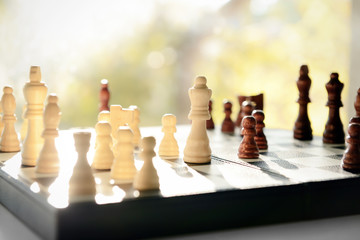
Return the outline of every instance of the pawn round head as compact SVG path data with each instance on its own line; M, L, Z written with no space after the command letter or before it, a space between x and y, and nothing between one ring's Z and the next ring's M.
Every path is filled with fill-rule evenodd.
M120 126L117 131L117 135L116 138L119 143L123 142L124 143L132 143L132 140L134 136L133 132L129 126Z
M143 137L141 142L141 146L145 152L146 149L147 150L153 150L156 144L156 141L154 137L150 136L151 137Z
M306 65L302 65L300 68L300 75L308 75L309 71L308 66Z
M352 138L354 138L359 139L360 135L360 124L356 123L351 123L350 125L349 123L348 132L349 136Z
M351 118L349 122L351 123L349 124L353 123L357 123L360 124L360 116L355 116Z
M13 92L13 88L9 86L5 86L3 89L4 94L12 94Z
M56 94L55 93L51 93L48 97L48 103L56 104L58 102L58 98Z
M334 72L330 74L330 78L333 79L338 79L339 78L339 74L335 72Z
M246 129L250 129L255 128L256 122L255 118L252 116L245 116L242 120L242 127Z
M96 133L99 135L110 135L111 133L111 126L109 122L105 121L99 121L95 126Z
M263 111L261 110L255 110L252 112L252 116L256 119L257 122L261 122L264 121L265 116Z
M232 107L232 102L226 99L223 101L224 107L224 109L231 109Z
M195 83L194 88L206 88L207 79L203 76L199 76L195 79Z
M162 118L162 125L165 126L172 126L176 125L176 116L172 114L164 114Z
M98 115L98 119L99 123L101 121L105 121L110 122L110 112L106 110L101 111Z

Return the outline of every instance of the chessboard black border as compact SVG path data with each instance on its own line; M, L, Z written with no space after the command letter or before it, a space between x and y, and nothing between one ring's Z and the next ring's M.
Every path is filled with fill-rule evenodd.
M162 197L157 194L151 194L134 199L126 199L119 203L99 205L94 202L82 202L74 203L63 209L57 209L51 206L42 195L32 192L27 185L13 178L0 169L0 202L29 227L40 236L46 239L78 239L79 237L89 239L127 239L157 237L184 234L250 226L349 215L360 213L360 176L345 179L256 188L220 191L216 192L172 197Z

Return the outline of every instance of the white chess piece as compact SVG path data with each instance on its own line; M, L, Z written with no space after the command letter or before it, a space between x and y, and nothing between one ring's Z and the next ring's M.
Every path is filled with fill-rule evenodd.
M132 130L134 134L133 143L135 148L138 148L141 140L141 135L139 127L140 119L140 112L138 107L134 105L132 105L128 108L134 110L134 115L133 120L129 125Z
M112 129L112 135L113 139L116 139L117 129L121 126L123 126L130 125L134 118L134 110L132 109L124 108L123 109L121 105L111 105L110 108L110 122Z
M4 128L2 134L0 145L0 147L2 152L16 152L20 151L20 142L18 138L18 135L15 129L16 115L15 116L16 103L15 98L13 94L13 90L11 86L6 86L2 89L4 93L1 100L2 107L4 112L3 120L4 124Z
M73 173L70 179L69 184L69 197L71 200L74 196L78 196L91 195L92 196L96 194L96 186L91 167L89 165L87 159L87 153L89 149L90 144L91 132L76 132L73 134L75 142L75 147L78 154L78 158L73 170Z
M58 105L58 97L54 94L50 94L48 98L48 103L45 108L44 115L44 130L42 136L44 139L44 144L40 152L39 157L37 161L35 169L37 173L58 173L59 169L59 161L58 152L55 145L55 138L59 136L58 128L60 121L61 114L60 109Z
M109 122L110 124L110 112L106 110L101 111L98 115L98 122L103 121Z
M114 157L114 155L111 148L112 148L111 126L109 122L103 121L101 121L96 124L95 128L96 132L96 145L94 157L92 165L92 168L100 170L105 170L110 169L113 163Z
M25 99L27 103L27 109L25 113L25 118L28 119L28 131L23 143L22 154L22 164L29 166L36 166L36 161L43 145L43 140L41 136L43 129L43 115L44 101L46 97L47 93L47 87L45 83L41 81L41 76L40 67L36 66L32 66L30 70L30 81L26 83L23 90Z
M4 124L2 118L3 120L3 115L2 117L3 113L3 111L1 101L0 102L0 137L4 128Z
M145 161L141 169L137 174L135 177L133 185L135 189L142 191L143 190L155 190L159 189L159 178L156 170L153 164L153 160L151 159L157 154L154 152L154 148L156 144L155 138L153 137L144 137L142 140L141 144L142 150L140 154L140 158Z
M28 119L25 118L26 106L25 104L23 107L22 114L22 118L23 120L20 131L21 141L23 142L26 136L28 129Z
M133 152L134 148L133 143L133 133L129 126L120 126L118 129L116 139L116 143L113 149L114 149L115 160L111 168L111 178L117 180L133 180L137 170L134 163L134 157Z
M176 116L172 114L164 114L162 118L162 132L164 132L164 136L160 144L159 149L159 156L164 159L177 159L179 156L179 148L176 140L174 136L174 134L176 131Z
M186 142L186 145L184 149L184 161L188 163L195 163L199 164L208 163L211 161L211 151L209 143L209 139L207 135L206 126L206 120L210 119L210 116L208 108L208 103L210 99L212 93L211 89L208 88L206 84L207 81L205 77L200 76L196 78L195 83L193 87L189 89L189 95L191 103L191 109L188 117L192 122L191 130Z

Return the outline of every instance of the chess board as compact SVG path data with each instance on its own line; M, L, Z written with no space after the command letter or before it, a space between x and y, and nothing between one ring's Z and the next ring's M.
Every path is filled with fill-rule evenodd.
M259 159L245 161L237 158L237 152L241 139L238 132L234 135L223 134L217 129L208 131L212 152L211 164L201 165L185 164L182 160L182 156L175 160L163 160L157 156L153 161L160 179L160 190L141 192L134 190L131 182L115 182L111 180L109 171L94 171L97 192L96 196L82 196L69 201L67 195L69 179L77 157L72 136L73 130L61 131L56 143L58 148L61 162L61 169L59 175L36 174L33 167L21 167L21 153L0 153L0 202L38 234L46 239L69 239L78 237L97 238L101 237L132 238L151 237L247 226L336 216L360 213L360 175L350 173L343 170L340 165L342 155L345 149L344 145L324 145L319 136L310 141L304 142L293 139L291 131L270 129L265 129L269 147L267 151L261 152ZM177 126L176 138L182 153L190 129L189 125ZM141 128L142 136L154 136L157 140L157 148L163 136L160 127ZM93 134L88 159L91 164L94 149L95 132L89 129ZM135 153L136 168L140 169L143 163Z

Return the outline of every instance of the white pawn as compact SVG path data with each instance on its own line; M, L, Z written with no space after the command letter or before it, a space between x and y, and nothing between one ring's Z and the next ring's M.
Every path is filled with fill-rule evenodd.
M211 161L211 151L209 143L209 139L207 135L206 126L206 120L210 119L208 103L212 94L212 90L207 87L206 82L207 82L206 78L201 76L196 78L195 83L193 87L189 89L189 95L191 103L191 109L188 117L192 122L191 130L186 142L186 145L184 149L184 161L188 163L195 163L199 164L208 163Z
M100 170L105 170L110 169L113 163L114 157L114 155L111 149L112 147L111 126L109 122L103 121L101 121L96 124L95 128L96 132L96 145L94 157L92 165L92 168Z
M134 114L133 119L129 125L132 130L134 135L133 142L135 148L138 148L141 140L141 135L139 127L140 120L139 115L140 117L140 112L138 107L134 105L131 105L129 108L133 110L134 110Z
M133 133L129 126L119 126L116 136L116 143L113 149L114 149L115 160L111 168L111 178L117 180L133 180L137 170L134 163L133 146Z
M141 169L135 177L133 185L135 189L142 191L143 190L155 190L159 189L159 178L156 170L153 164L153 160L151 159L157 154L154 152L154 148L156 144L155 138L153 137L144 137L142 140L141 144L142 150L140 154L140 158L145 161Z
M22 164L28 166L35 166L40 152L42 148L43 144L43 139L41 136L43 129L43 119L44 103L47 93L47 87L45 83L41 81L41 74L39 66L32 66L30 69L30 81L26 83L23 89L25 99L27 103L27 108L25 114L25 118L28 119L28 131L23 143L22 154Z
M164 136L160 144L159 149L159 156L164 159L177 159L179 156L179 148L176 140L174 136L174 134L176 131L176 116L172 114L164 114L162 118L162 132L164 132Z
M59 136L58 128L60 121L61 114L60 109L58 105L58 97L54 94L50 94L48 98L48 103L45 109L44 114L44 130L42 136L44 139L44 144L38 158L37 163L35 169L37 173L59 173L59 161L58 152L55 145L55 138Z
M110 124L110 112L106 110L101 111L98 115L98 122L103 121L109 122Z
M91 167L89 165L87 159L87 153L89 149L90 144L91 132L76 132L73 134L75 142L75 147L78 154L78 158L73 170L73 173L70 179L69 184L69 199L75 196L94 195L96 194L96 186Z
M3 117L4 127L2 134L0 145L1 151L4 152L16 152L20 151L20 142L18 138L18 135L15 129L16 116L15 113L16 105L15 98L13 94L13 90L11 86L6 86L2 89L4 93L1 99L1 102L4 113Z

